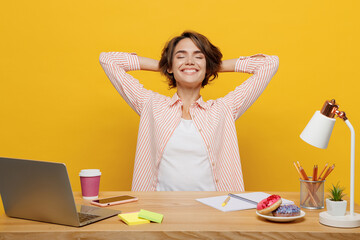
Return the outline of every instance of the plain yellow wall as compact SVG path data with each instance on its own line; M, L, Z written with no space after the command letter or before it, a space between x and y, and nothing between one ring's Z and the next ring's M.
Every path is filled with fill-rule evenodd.
M328 149L317 149L303 142L299 135L315 111L321 108L325 100L335 98L348 116L359 136L360 113L359 102L360 77L359 70L359 1L316 1L312 0L294 1L279 0L239 1L192 0L176 1L122 1L118 0L86 1L23 1L4 1L0 10L1 37L0 42L0 156L7 157L63 162L67 165L73 190L80 191L78 172L84 168L98 168L102 170L101 190L130 190L139 118L114 89L99 64L98 58L101 51L124 51L158 59L162 48L167 40L187 29L198 31L206 36L221 49L225 59L260 53L278 55L280 59L279 71L261 97L236 123L246 188L249 191L299 191L298 176L292 162L299 161L310 174L313 165L336 164L336 168L327 180L326 189L339 181L349 194L350 132L342 120L338 119ZM202 95L206 100L221 97L233 89L250 75L223 72L214 83L203 90ZM168 90L163 78L158 73L142 72L132 72L148 88L171 97L174 92ZM360 159L358 156L356 176L356 202L360 204Z

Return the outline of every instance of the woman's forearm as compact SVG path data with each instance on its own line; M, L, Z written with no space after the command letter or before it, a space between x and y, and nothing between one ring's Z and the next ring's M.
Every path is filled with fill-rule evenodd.
M159 61L154 59L138 56L139 61L140 65L140 70L155 71L159 71Z
M221 66L219 73L220 72L233 72L235 71L235 67L236 63L238 60L239 59L230 59L228 60L223 60ZM251 56L251 58L264 58L265 56L259 54L257 55Z
M221 64L221 67L219 72L234 72L235 70L235 65L238 59L230 59L228 60L223 60Z

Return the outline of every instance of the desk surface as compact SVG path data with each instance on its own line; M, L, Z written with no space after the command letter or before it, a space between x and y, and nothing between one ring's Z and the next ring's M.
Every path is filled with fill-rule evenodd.
M124 224L117 216L79 228L12 218L8 217L2 213L0 217L0 239L78 239L82 238L101 239L143 239L165 239L169 238L182 239L233 239L241 237L247 239L265 239L269 238L280 239L360 239L360 228L345 229L328 227L319 223L319 213L325 210L311 210L301 209L306 212L306 216L293 222L283 223L270 222L257 216L254 209L231 212L222 212L202 204L194 199L228 194L223 192L103 192L99 197L107 197L125 194L137 196L140 201L110 207L121 210L123 213L136 211L143 209L164 214L164 219L162 224L155 223L131 226ZM282 197L293 201L299 206L299 193L277 192ZM90 204L82 199L80 193L75 193L75 199L77 203L88 205ZM357 204L354 212L359 212L360 208Z

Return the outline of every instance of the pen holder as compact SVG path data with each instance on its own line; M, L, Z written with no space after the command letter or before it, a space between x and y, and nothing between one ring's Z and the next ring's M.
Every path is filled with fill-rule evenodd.
M308 209L320 209L324 208L324 184L325 180L317 181L312 181L310 176L308 180L304 180L300 179L300 207Z

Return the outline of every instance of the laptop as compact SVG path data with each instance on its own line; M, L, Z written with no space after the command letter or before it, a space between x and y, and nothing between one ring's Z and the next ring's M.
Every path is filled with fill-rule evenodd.
M71 226L79 227L108 218L121 213L121 211L90 206L80 205L76 205L74 199L73 194L65 164L61 163L39 161L7 158L0 158L0 192L6 216Z

